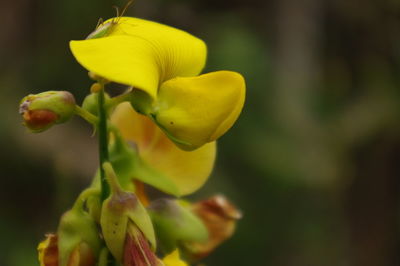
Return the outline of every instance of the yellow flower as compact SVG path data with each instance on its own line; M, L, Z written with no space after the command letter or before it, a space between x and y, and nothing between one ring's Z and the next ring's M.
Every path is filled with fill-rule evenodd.
M134 88L133 95L140 95L138 104L133 96L133 104L137 110L151 117L158 126L181 148L187 150L193 150L220 137L231 127L238 117L244 104L245 92L245 83L243 78L239 73L228 71L219 71L198 76L205 65L207 49L203 41L183 31L157 23L136 18L123 17L115 20L108 30L104 37L70 42L70 47L73 54L79 63L91 72L108 80L132 86Z
M166 266L188 266L188 264L182 260L180 258L179 250L177 249L171 253L164 257L163 262L165 265Z
M119 129L124 139L136 143L140 157L150 166L165 176L175 184L178 189L178 194L183 195L190 194L202 186L209 176L212 170L215 158L216 150L216 145L215 141L207 144L194 151L184 151L175 146L149 118L139 114L133 109L129 103L121 103L115 110L111 118L112 123Z

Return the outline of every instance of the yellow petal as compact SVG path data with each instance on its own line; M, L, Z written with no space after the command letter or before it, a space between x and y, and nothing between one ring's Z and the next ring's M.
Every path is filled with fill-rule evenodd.
M181 148L188 150L198 148L204 144L215 140L224 134L234 123L238 117L243 107L245 96L245 83L243 78L239 73L228 71L218 71L194 77L180 77L169 80L163 83L159 91L157 105L155 114L155 119L160 126L169 134L178 140L188 144L188 145L177 143Z
M165 265L166 266L188 266L188 264L182 260L181 261L179 251L178 249L174 250L174 251L163 258L163 262Z
M77 41L71 41L70 46L72 53L80 64L87 69L108 80L133 86L146 92L155 99L158 87L161 83L169 79L179 76L194 76L200 73L205 64L206 56L206 46L203 41L183 31L168 26L153 22L136 18L123 17L114 25L110 25L109 33L106 37Z
M137 144L140 156L150 165L167 176L170 180L174 182L179 189L181 195L189 194L200 188L208 178L212 170L215 159L216 149L216 143L212 142L194 151L188 152L180 149L170 140L165 135L148 117L139 114L133 109L129 103L122 103L117 107L112 116L112 122L120 129L122 136L126 139L134 142Z

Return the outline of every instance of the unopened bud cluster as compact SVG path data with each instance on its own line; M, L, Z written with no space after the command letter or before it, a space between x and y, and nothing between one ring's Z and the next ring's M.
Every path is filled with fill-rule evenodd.
M104 166L111 189L111 195L102 203L100 221L96 221L96 217L90 214L90 199L98 198L100 194L94 193L78 198L73 208L65 213L62 217L56 234L48 234L46 239L40 243L38 249L41 266L89 266L100 265L101 260L109 256L102 256L101 253L110 254L120 265L131 266L141 265L145 266L180 265L188 265L180 259L178 248L187 261L196 261L206 256L222 242L231 236L234 230L236 220L240 218L240 212L222 196L218 196L192 204L177 200L160 198L153 201L145 207L135 193L123 190L119 184L118 179L110 163L106 163ZM159 259L159 252L172 255L165 256L165 260ZM84 191L81 195L86 195Z

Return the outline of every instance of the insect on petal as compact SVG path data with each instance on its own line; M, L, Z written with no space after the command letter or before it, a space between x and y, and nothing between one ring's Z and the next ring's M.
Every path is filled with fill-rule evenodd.
M156 98L158 86L163 82L169 79L179 76L194 76L200 73L205 64L206 56L206 46L203 41L183 31L164 25L158 23L135 18L121 17L113 27L109 34L104 37L100 38L77 41L71 41L70 44L71 51L79 63L88 70L108 80L132 86L142 90L149 94L154 99ZM107 25L108 21L103 24Z

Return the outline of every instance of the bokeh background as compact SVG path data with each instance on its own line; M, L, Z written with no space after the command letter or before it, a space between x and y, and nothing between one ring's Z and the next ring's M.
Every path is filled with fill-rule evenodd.
M400 264L400 190L399 72L400 68L400 2L396 0L187 0L136 0L127 15L159 21L188 31L204 39L210 48L206 71L225 69L239 71L246 77L248 90L246 105L238 122L219 142L219 156L213 176L204 188L191 198L198 199L220 192L229 197L244 213L234 237L215 251L204 263L211 266L245 266L249 265L300 266L392 266ZM109 0L16 0L2 2L0 12L0 151L0 266L36 266L36 245L45 232L55 231L60 215L70 206L80 190L89 183L97 164L96 138L91 137L91 128L78 118L67 124L58 126L42 134L31 134L22 126L18 110L18 102L24 95L49 90L70 90L81 103L91 83L86 72L73 58L68 47L69 40L83 38L94 29L99 17L108 18L115 15L112 5L124 6L125 1Z

